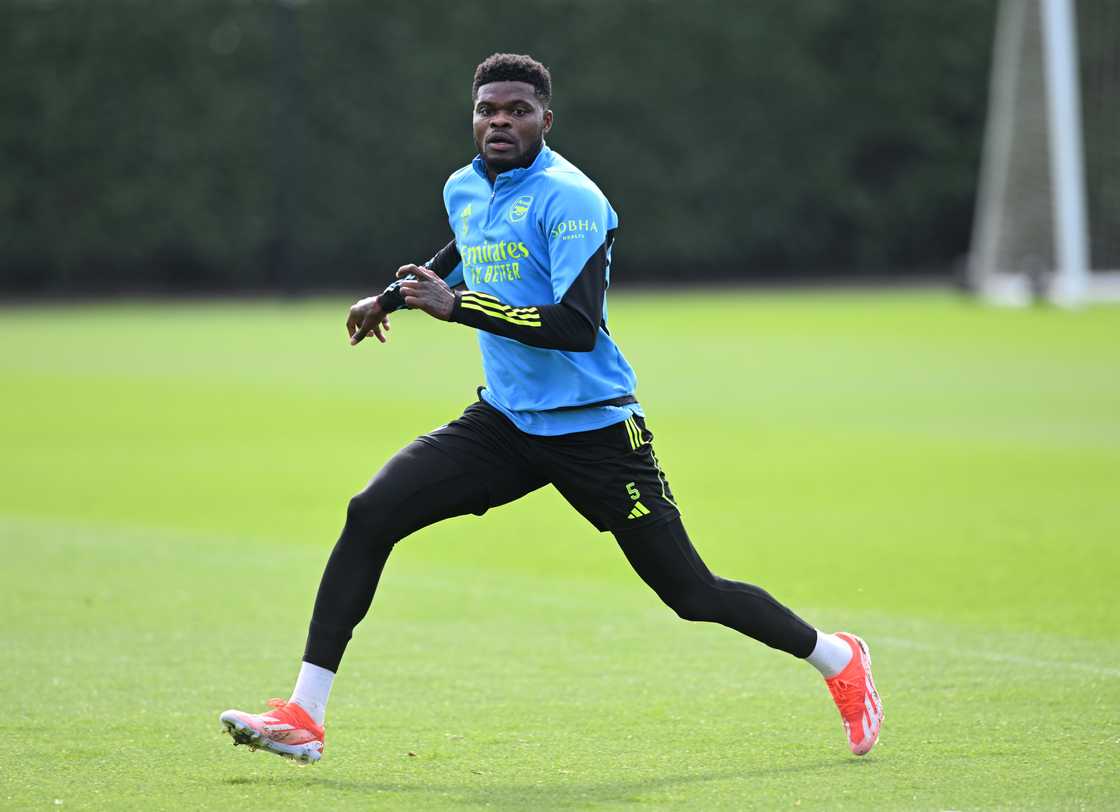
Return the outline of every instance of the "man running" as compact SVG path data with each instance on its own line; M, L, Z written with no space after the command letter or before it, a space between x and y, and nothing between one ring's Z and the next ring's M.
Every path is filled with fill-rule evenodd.
M234 741L308 763L320 760L323 748L325 711L332 683L353 629L368 612L384 565L395 544L417 530L449 517L482 513L550 484L599 531L611 531L635 572L684 620L716 622L812 664L822 675L839 710L852 753L865 755L877 741L883 716L866 643L849 633L826 634L813 628L759 587L714 576L690 543L666 477L655 455L643 410L635 397L636 377L608 329L606 298L617 215L596 185L575 166L544 144L553 122L550 73L543 65L525 55L494 54L477 66L472 87L474 140L479 155L446 181L444 200L454 239L422 266L405 265L384 293L358 301L350 310L346 327L353 345L372 335L384 343L391 311L406 307L477 329L486 384L458 419L419 438L392 457L362 492L350 500L345 525L326 565L316 599L300 673L289 701L273 700L262 715L229 709L219 717Z

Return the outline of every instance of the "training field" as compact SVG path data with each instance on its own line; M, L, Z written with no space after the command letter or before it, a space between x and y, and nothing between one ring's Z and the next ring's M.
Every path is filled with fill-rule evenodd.
M611 299L611 328L640 375L640 397L693 541L716 573L761 584L817 626L858 631L870 644L887 716L879 746L864 760L849 756L836 711L813 668L719 627L680 622L630 571L610 536L597 534L549 488L486 516L456 519L405 540L391 558L370 616L358 630L333 691L324 761L308 769L230 744L216 718L227 706L254 709L291 690L322 565L341 525L346 502L399 446L459 414L481 379L473 333L411 312L395 316L391 343L347 346L343 324L349 299L0 308L0 525L3 620L0 633L5 729L0 741L0 808L441 809L445 808L914 809L1116 808L1120 789L1120 309L993 311L940 292L693 295L618 294Z

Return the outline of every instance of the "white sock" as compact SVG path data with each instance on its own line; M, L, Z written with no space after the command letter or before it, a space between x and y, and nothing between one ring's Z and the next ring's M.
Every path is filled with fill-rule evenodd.
M852 649L846 641L833 634L826 634L817 629L817 640L813 651L806 659L812 665L827 679L840 673L847 665L853 656Z
M307 662L302 662L298 678L289 701L297 704L307 712L317 724L322 725L324 721L326 708L335 673L326 669Z

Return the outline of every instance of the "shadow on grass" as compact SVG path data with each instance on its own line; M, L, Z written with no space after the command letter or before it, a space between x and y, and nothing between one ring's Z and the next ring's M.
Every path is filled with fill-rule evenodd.
M300 783L350 794L413 794L419 803L425 794L433 801L514 809L584 806L589 804L646 800L651 792L728 779L756 779L784 775L807 775L852 768L868 761L839 758L827 761L760 769L721 769L636 780L581 782L575 779L528 783L502 783L479 773L477 785L353 780L300 775ZM262 776L241 776L223 780L228 785L276 784L277 775Z

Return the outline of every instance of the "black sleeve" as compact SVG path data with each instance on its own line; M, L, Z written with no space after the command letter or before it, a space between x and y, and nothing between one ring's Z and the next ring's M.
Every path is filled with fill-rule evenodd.
M531 346L585 353L594 349L602 321L603 305L606 286L607 252L614 235L613 229L605 241L587 261L558 304L512 307L493 296L476 291L467 291L457 294L450 320L516 340Z
M461 260L455 241L453 240L435 254L432 258L421 264L445 279L457 266ZM389 313L408 308L399 289L402 280L395 280L379 296L379 302L384 312ZM410 274L409 278L413 278Z
M446 278L457 267L461 260L460 254L454 240L452 240L423 265L434 272L442 278Z

